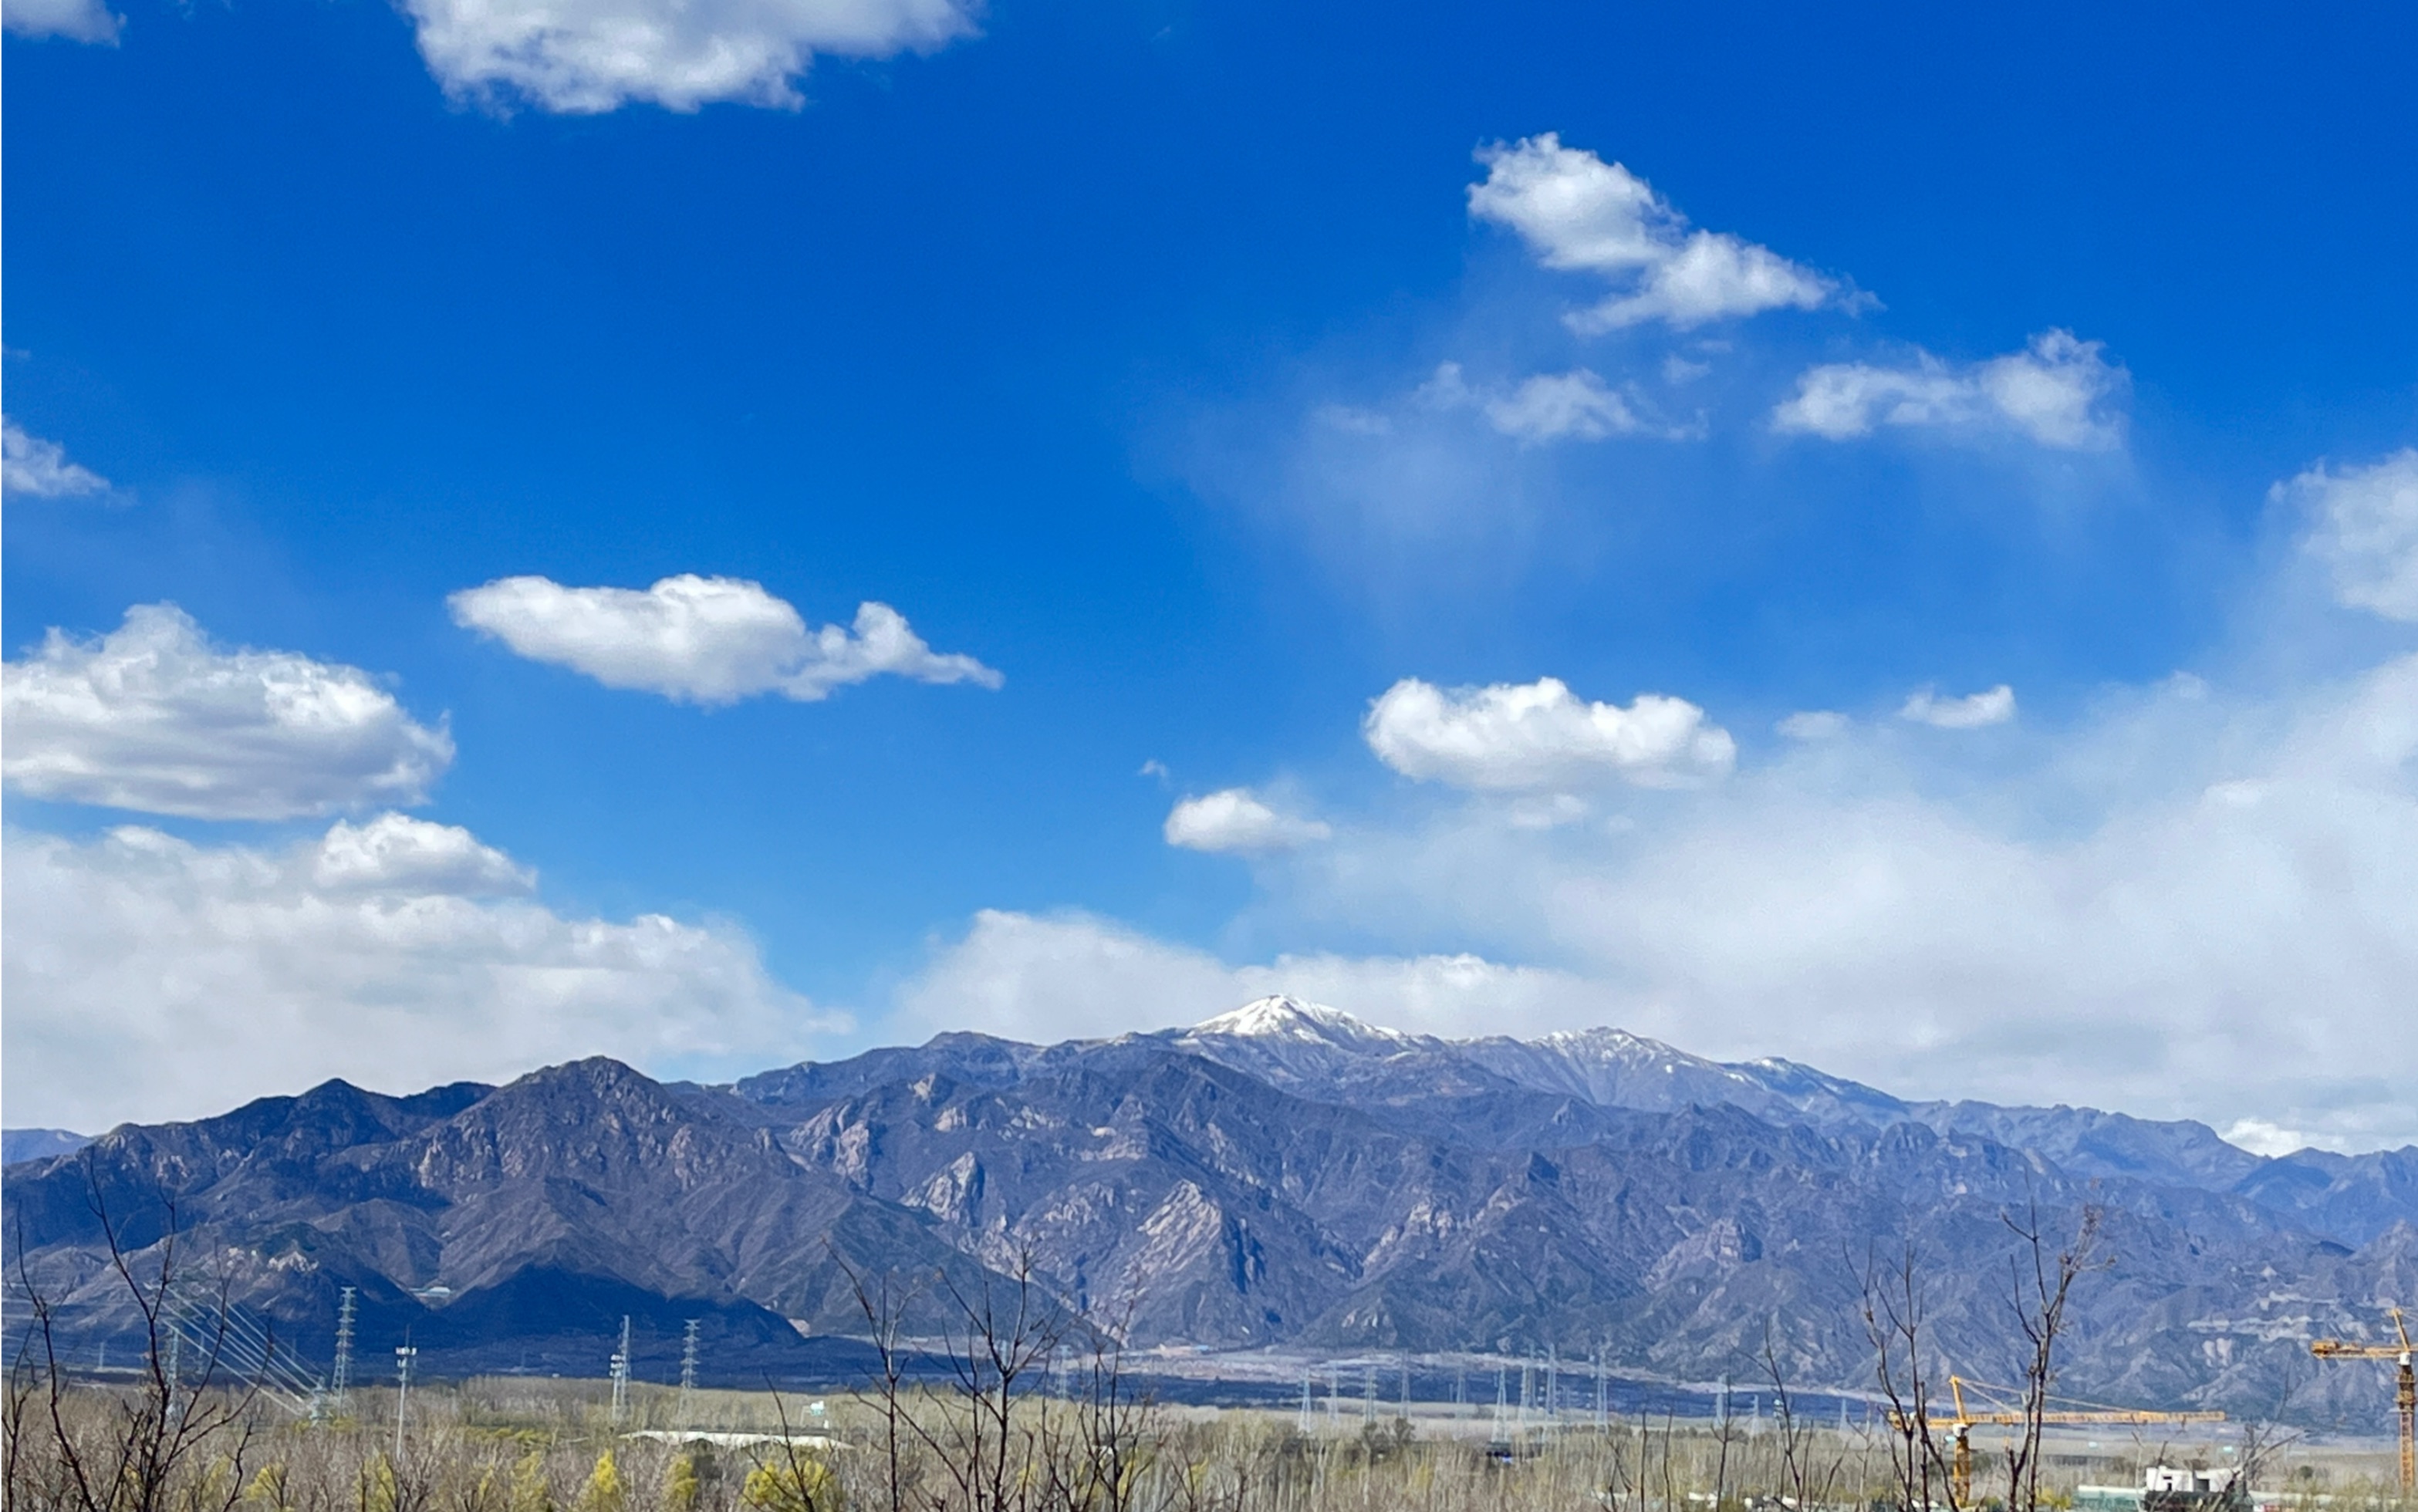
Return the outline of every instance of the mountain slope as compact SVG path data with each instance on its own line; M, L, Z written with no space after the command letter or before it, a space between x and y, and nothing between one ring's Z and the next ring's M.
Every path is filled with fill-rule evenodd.
M20 1168L7 1186L12 1253L22 1245L35 1277L104 1335L131 1327L123 1290L101 1270L105 1216L149 1273L173 1226L189 1262L207 1255L207 1278L273 1321L287 1337L322 1349L340 1287L359 1288L364 1337L410 1335L431 1352L430 1367L573 1357L591 1370L597 1343L632 1312L661 1340L699 1316L727 1361L760 1356L777 1366L797 1343L788 1317L826 1329L855 1324L855 1302L842 1266L972 1269L922 1225L788 1159L761 1128L677 1095L623 1065L601 1060L545 1069L498 1090L467 1085L395 1100L336 1083L196 1123L115 1130L82 1152Z
M891 1277L916 1298L909 1326L936 1327L947 1294L1024 1268L1072 1304L1151 1344L1325 1351L1561 1351L1688 1379L1754 1375L1768 1339L1799 1381L1859 1384L1869 1352L1857 1306L1870 1266L1913 1246L1925 1279L1937 1345L1962 1370L2004 1375L2021 1346L2005 1293L2017 1217L2071 1235L2087 1207L2104 1213L2104 1260L2076 1301L2067 1383L2085 1395L2267 1408L2317 1331L2353 1334L2415 1282L2411 1166L2418 1154L2259 1161L2196 1126L2077 1109L1910 1103L1787 1061L1712 1062L1618 1031L1457 1042L1377 1029L1329 1009L1269 999L1191 1029L1037 1047L971 1033L752 1077L732 1086L663 1085L607 1060L547 1068L501 1088L465 1085L393 1099L335 1083L193 1123L116 1129L84 1151L12 1168L5 1192L9 1254L96 1338L126 1326L104 1276L98 1197L127 1242L156 1256L171 1223L239 1297L323 1357L338 1287L359 1288L366 1348L412 1336L433 1369L596 1369L623 1313L661 1378L686 1319L703 1319L713 1359L743 1379L810 1369L799 1335L863 1329L850 1275ZM2364 1391L2340 1371L2320 1385L2297 1373L2301 1391Z

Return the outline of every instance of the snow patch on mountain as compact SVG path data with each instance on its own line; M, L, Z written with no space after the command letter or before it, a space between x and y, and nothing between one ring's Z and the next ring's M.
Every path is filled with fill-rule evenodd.
M1316 1042L1385 1053L1417 1045L1423 1037L1370 1024L1345 1011L1278 995L1263 998L1195 1025L1186 1038L1223 1036Z

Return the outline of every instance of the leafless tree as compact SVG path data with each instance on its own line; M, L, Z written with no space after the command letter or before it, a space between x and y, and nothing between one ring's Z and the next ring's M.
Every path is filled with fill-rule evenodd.
M8 1370L4 1417L8 1430L5 1489L10 1506L56 1506L85 1512L225 1512L240 1499L257 1429L258 1382L237 1379L229 1360L231 1302L222 1277L213 1308L185 1311L180 1294L185 1289L176 1204L162 1192L162 1236L144 1251L129 1251L119 1221L112 1214L95 1158L88 1149L83 1158L87 1202L99 1224L107 1254L104 1271L125 1292L143 1336L139 1374L132 1388L104 1393L71 1393L56 1306L32 1275L22 1229L16 1237L18 1290L27 1323ZM188 1361L182 1345L190 1333L195 1349Z
M1888 1406L1886 1421L1890 1433L1890 1473L1903 1512L1930 1512L1944 1503L1951 1512L1962 1512L1948 1459L1949 1450L1935 1430L1934 1407L1936 1383L1928 1367L1925 1302L1919 1252L1910 1241L1894 1259L1884 1261L1875 1248L1863 1265L1860 1310L1869 1341L1875 1350L1876 1384Z
M1018 1420L1018 1398L1031 1390L1031 1377L1045 1370L1066 1336L1067 1314L1040 1280L1035 1258L1027 1249L1004 1276L987 1269L970 1288L942 1271L936 1279L956 1313L941 1342L949 1375L946 1406L934 1415L909 1413L906 1420L954 1482L964 1512L1021 1512L1037 1480L1039 1441L1037 1425Z
M1829 1500L1844 1473L1844 1441L1826 1441L1815 1424L1798 1414L1778 1351L1775 1327L1767 1320L1762 1354L1766 1376L1772 1387L1776 1428L1784 1491L1799 1508L1809 1508Z
M2292 1399L2308 1378L2308 1358L2296 1351L2287 1356L2270 1408L2243 1422L2237 1461L2237 1484L2244 1492L2255 1489L2257 1481L2280 1462L2286 1451L2301 1443L2305 1435L2281 1421Z
M833 1249L832 1256L849 1280L861 1311L865 1314L877 1357L878 1375L871 1384L871 1395L881 1425L888 1512L903 1512L911 1487L905 1453L909 1418L905 1393L907 1354L901 1344L904 1322L923 1291L921 1285L903 1285L892 1272L870 1276L854 1269Z
M1135 1512L1143 1489L1142 1472L1154 1466L1164 1443L1155 1400L1136 1388L1124 1360L1133 1306L1129 1302L1107 1319L1091 1319L1069 1330L1066 1340L1079 1355L1065 1419L1046 1411L1039 1419L1047 1436L1042 1454L1052 1485L1051 1503L1077 1512ZM1215 1504L1218 1500L1188 1467L1177 1485L1169 1489L1186 1507Z
M2056 1246L2044 1235L2036 1201L2020 1220L2008 1214L2003 1219L2021 1244L2010 1263L2010 1303L2027 1342L2017 1438L2003 1450L2009 1512L2038 1512L2041 1444L2057 1370L2057 1347L2066 1329L2067 1310L2074 1284L2084 1275L2107 1263L2097 1253L2103 1214L2096 1206L2085 1207L2072 1241Z
M1730 1459L1737 1434L1728 1381L1725 1376L1715 1419L1715 1462L1713 1494L1716 1512L1726 1500Z

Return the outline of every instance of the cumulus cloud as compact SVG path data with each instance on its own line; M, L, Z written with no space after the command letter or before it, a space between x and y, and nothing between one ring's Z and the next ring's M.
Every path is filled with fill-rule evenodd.
M1180 800L1172 808L1163 825L1164 839L1171 846L1210 852L1263 854L1286 850L1330 838L1332 830L1325 822L1280 812L1244 787Z
M400 891L466 896L525 893L535 888L534 873L514 863L505 853L482 844L466 828L436 824L389 812L359 827L340 820L324 834L311 862L311 881L322 891Z
M492 635L524 657L571 668L611 687L658 693L672 699L712 706L772 692L798 701L819 701L842 686L890 674L926 682L1002 686L1002 675L968 655L935 653L893 607L869 601L859 607L852 630L830 624L811 631L795 608L752 581L683 574L658 581L649 588L566 588L542 576L513 576L453 593L448 601L456 623Z
M13 420L0 416L0 493L38 497L74 496L101 492L109 488L108 481L89 469L69 461L61 444L31 435ZM18 9L12 6L8 12L10 29L17 29ZM87 41L110 38L82 38Z
M622 922L559 915L529 896L531 874L464 831L390 814L281 849L195 846L147 828L128 826L88 841L11 832L5 847L6 1099L13 1119L90 1130L128 1119L190 1118L336 1077L399 1092L458 1078L498 1080L569 1057L604 1052L660 1069L741 1054L759 1061L796 1054L818 1023L811 1006L767 977L751 940L726 925L686 924L650 913Z
M5 774L11 787L36 798L200 818L278 819L375 803L418 803L453 758L453 745L442 724L433 729L415 723L380 681L362 670L294 653L216 648L183 610L164 603L131 607L117 631L84 640L54 628L34 654L6 665L0 695L6 734Z
M2305 548L2331 570L2338 601L2395 620L2418 621L2418 449L2405 448L2372 465L2332 470L2321 465L2276 485L2270 497L2303 510L2310 522Z
M1909 696L1900 710L1900 718L1943 729L1968 730L2007 723L2014 717L2017 706L2011 685L2001 684L1990 689L1962 697L1941 698L1931 689L1920 690Z
M1244 967L1090 916L985 913L900 998L905 1022L1048 1038L1183 1024L1262 992L1290 992L1402 1028L1462 1035L1614 1024L1726 1059L1779 1053L1910 1095L2089 1103L2150 1117L2194 1117L2270 1145L2364 1149L2418 1140L2418 1016L2406 1012L2418 958L2418 655L2338 684L2260 697L2176 678L2112 700L2076 726L2035 736L2017 764L1976 784L1938 742L1908 741L1900 725L1861 723L1608 832L1596 826L1527 829L1491 802L1435 811L1402 828L1361 823L1286 860L1282 890L1250 915L1255 927L1347 927L1401 952L1362 958L1319 955ZM1421 939L1466 940L1477 956L1421 955Z
M1548 268L1593 273L1614 281L1621 292L1568 318L1582 333L1596 333L1657 321L1683 328L1779 308L1813 309L1841 299L1839 283L1729 234L1687 229L1687 220L1647 184L1618 162L1606 163L1592 151L1566 147L1552 132L1482 149L1476 155L1488 176L1467 191L1471 215L1516 231Z
M2347 1143L2340 1137L2281 1126L2268 1120L2253 1118L2239 1120L2220 1130L2221 1137L2228 1142L2256 1154L2277 1157L2314 1148L2344 1152Z
M1029 1041L1099 1036L1193 1024L1263 996L1286 994L1344 1009L1371 1021L1411 1031L1462 1032L1473 1021L1517 1031L1585 1019L1604 1004L1600 988L1567 972L1501 964L1468 954L1356 957L1326 954L1280 955L1267 964L1229 965L1209 953L1157 939L1081 911L1045 916L983 909L964 937L943 947L899 995L896 1013L909 1032L971 1028Z
M801 102L794 84L817 54L872 58L937 49L974 31L974 0L405 0L425 62L449 93L506 102L524 100L557 113L597 113L641 101L686 112L715 100L793 108Z
M2168 685L2129 700L2047 747L2037 765L1959 800L1924 796L1925 768L1891 752L1881 730L1848 753L1854 779L1783 765L1733 785L1626 850L1572 863L1534 853L1461 863L1451 886L1551 914L1530 949L1580 956L1632 984L1642 1020L1718 1051L1783 1053L1915 1092L2097 1103L2151 1116L2195 1116L2223 1126L2246 1118L2366 1147L2418 1138L2407 1085L2418 1073L2418 1019L2405 1010L2418 970L2418 658L2277 706ZM2084 817L2044 827L2045 815L2072 816L2077 787L2090 803Z
M1363 738L1381 761L1407 776L1485 791L1532 791L1591 786L1614 776L1640 786L1677 786L1725 773L1735 761L1735 742L1694 704L1661 695L1641 694L1627 707L1580 700L1558 680L1546 677L1534 683L1445 690L1416 679L1402 679L1374 701L1363 724Z
M2122 443L2129 374L2104 358L2104 343L2079 341L2069 330L2054 329L2034 337L2024 350L1958 368L1922 352L1910 366L1889 367L1859 363L1819 365L1799 375L1796 393L1778 406L1771 420L1776 431L1843 440L1870 435L1879 425L1935 428L1974 435L2011 430L2044 447L2075 451L2110 451Z

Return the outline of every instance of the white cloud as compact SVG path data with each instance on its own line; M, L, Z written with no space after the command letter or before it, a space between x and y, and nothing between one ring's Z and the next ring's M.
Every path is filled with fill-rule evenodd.
M1628 401L1590 370L1579 369L1566 374L1532 375L1505 396L1488 400L1482 407L1490 424L1500 433L1529 443L1568 438L1599 440L1643 428Z
M191 1118L338 1076L381 1091L406 1092L455 1078L504 1079L541 1064L602 1052L659 1068L742 1054L756 1063L798 1053L817 1023L810 1005L768 978L750 940L731 928L645 914L622 923L559 915L526 895L530 875L466 832L389 815L282 849L194 846L144 827L126 827L87 842L12 832L5 847L6 1099L12 1120L93 1130L125 1119Z
M1416 405L1428 410L1477 410L1492 430L1528 446L1568 440L1597 441L1622 435L1650 434L1665 439L1688 439L1699 432L1647 421L1640 413L1635 385L1615 389L1591 369L1580 368L1564 373L1533 374L1511 386L1471 384L1459 362L1446 361L1414 393ZM1362 435L1392 435L1397 428L1391 419L1374 411L1343 410L1330 405L1317 413L1330 427Z
M1799 375L1797 392L1776 408L1771 420L1775 430L1843 440L1869 435L1879 425L1942 428L1978 435L2010 429L2043 446L2074 451L2106 451L2120 446L2125 429L2122 404L2131 381L2125 370L2104 359L2104 343L2078 341L2069 330L2054 329L2034 337L2024 350L1957 369L1924 352L1908 367L1887 367L1858 363L1819 365Z
M1788 739L1800 741L1817 741L1834 739L1845 733L1850 728L1850 722L1845 714L1833 710L1803 710L1787 715L1776 723L1776 731Z
M2418 449L2405 448L2372 465L2331 471L2321 464L2273 488L2271 498L2298 507L2311 518L2305 548L2330 568L2339 602L2396 620L2418 621Z
M1601 989L1566 972L1500 964L1466 954L1361 958L1324 954L1278 956L1272 963L1230 966L1208 953L1155 939L1118 924L1080 912L1045 916L983 909L963 938L943 947L898 996L897 1013L908 1033L962 1028L1041 1042L1188 1025L1262 997L1283 994L1335 1006L1389 1027L1451 1033L1481 1021L1492 1031L1517 1031L1589 1019L1604 1003Z
M1467 191L1471 215L1508 226L1523 237L1546 267L1599 274L1623 285L1623 292L1569 318L1574 328L1592 334L1657 320L1680 328L1781 308L1814 309L1840 298L1839 283L1729 234L1686 230L1686 219L1646 183L1618 162L1607 163L1591 151L1565 147L1552 132L1482 149L1477 155L1489 176Z
M658 693L675 700L715 706L771 692L800 701L821 700L836 688L887 674L930 682L1002 686L1002 675L967 655L935 653L888 605L869 602L860 605L852 631L831 624L810 631L795 607L750 581L684 574L659 581L646 590L607 588L566 588L542 576L514 576L454 593L448 600L456 623L492 634L523 657L573 668L610 687Z
M1333 832L1325 822L1279 812L1247 788L1237 787L1184 799L1175 804L1165 820L1163 833L1168 845L1202 851L1253 854L1273 853L1328 839Z
M974 32L973 0L406 0L425 62L449 93L505 100L523 99L555 112L596 114L636 100L684 112L716 100L792 108L801 102L794 84L817 54L880 58L909 51L931 51Z
M98 639L78 639L53 629L36 653L6 666L0 695L6 731L5 773L9 784L32 797L201 818L270 819L328 813L362 804L420 802L454 756L449 734L416 724L379 681L360 669L287 652L217 649L181 609L163 603L130 607L120 628Z
M1735 759L1735 745L1729 734L1706 722L1703 710L1679 698L1642 693L1627 707L1581 701L1560 680L1547 677L1532 684L1445 690L1416 679L1402 679L1373 702L1363 725L1364 739L1382 761L1405 775L1478 790L1515 791L1585 787L1615 775L1640 786L1676 786L1726 772Z
M311 864L311 881L322 891L410 891L468 896L524 893L534 889L535 874L513 863L503 852L481 844L467 829L427 822L390 812L358 827L340 820L324 834Z
M2177 678L2111 701L2079 725L2026 745L2031 763L1976 784L1953 753L1890 724L1863 724L1608 832L1592 826L1526 829L1489 800L1426 816L1406 829L1362 823L1294 856L1250 926L1342 928L1398 942L1398 955L1291 957L1242 968L1093 917L985 913L900 999L906 1022L1045 1038L1183 1024L1262 992L1292 992L1397 1027L1462 1034L1617 1025L1723 1059L1778 1053L1909 1095L2087 1103L2152 1117L2192 1117L2283 1143L2358 1150L2418 1140L2418 1017L2406 1011L2418 950L2418 655L2342 683L2262 699ZM1422 939L1463 940L1482 956L1421 955Z
M1901 719L1946 729L1966 730L2003 724L2014 719L2017 705L2011 685L2001 684L1987 690L1961 697L1939 698L1932 689L1920 690L1908 697L1899 711Z
M1684 329L1716 320L1782 308L1815 309L1833 298L1837 284L1759 246L1727 235L1698 231L1690 236L1673 256L1648 269L1637 290L1571 315L1569 324L1582 334L1595 334L1658 320Z
M107 490L108 481L87 468L68 461L61 444L31 435L11 420L0 416L0 493L44 497L83 496ZM18 10L12 6L8 13L11 29L17 29ZM85 40L99 40L107 38L81 38Z
M99 0L7 0L0 8L0 23L8 31L33 38L53 37L91 43L116 43L124 20L109 11Z
M2221 1137L2230 1143L2257 1154L2278 1157L2313 1148L2341 1151L2345 1142L2337 1138L2298 1129L2285 1128L2266 1119L2241 1119L2221 1129Z

